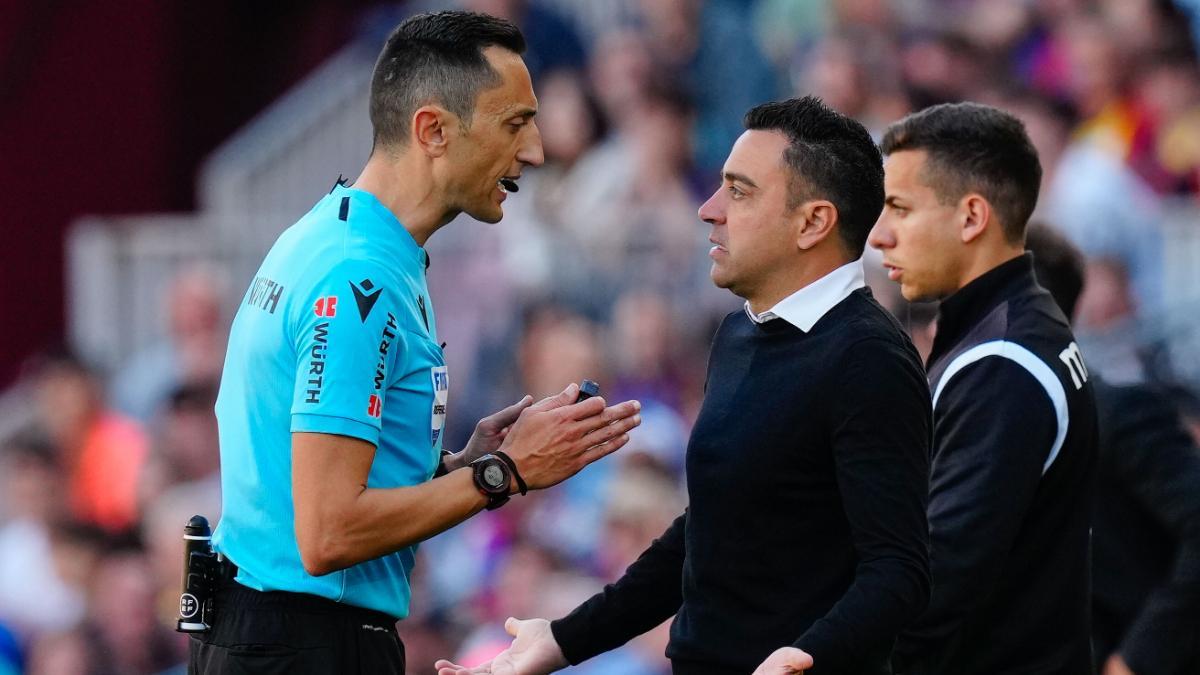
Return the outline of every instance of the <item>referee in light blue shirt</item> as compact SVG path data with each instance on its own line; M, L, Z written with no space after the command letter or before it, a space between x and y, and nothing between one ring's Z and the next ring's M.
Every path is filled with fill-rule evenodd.
M192 636L189 672L404 673L404 654L395 623L409 614L410 574L417 544L483 509L502 507L512 493L549 487L623 445L640 420L635 400L608 407L599 397L576 403L576 385L534 405L529 397L479 422L466 448L454 454L441 448L450 385L425 278L427 238L461 212L485 222L496 222L523 169L542 163L540 137L533 119L538 106L521 56L524 40L512 24L481 14L446 12L408 19L389 37L373 74L370 109L376 149L352 188L340 184L277 240L250 285L233 324L218 403L224 506L213 544L236 572L217 592L211 631Z
M295 516L291 492L291 432L317 432L361 439L377 447L366 484L373 487L415 485L429 479L438 465L448 389L447 374L425 281L426 254L387 209L369 193L339 186L276 242L253 281L234 324L217 409L220 426L225 514L214 536L215 547L240 566L236 581L252 589L300 591L399 617L408 615L409 589L406 580L414 562L415 543L393 553L321 576L307 574L290 525Z

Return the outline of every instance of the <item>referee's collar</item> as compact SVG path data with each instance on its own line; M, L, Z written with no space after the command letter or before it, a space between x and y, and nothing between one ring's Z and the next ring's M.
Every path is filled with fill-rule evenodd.
M856 290L865 286L865 275L862 259L860 258L836 269L785 298L770 309L757 315L753 312L748 301L743 306L749 318L756 324L761 324L776 318L783 319L806 333L829 311Z
M429 266L429 258L425 249L418 244L403 224L392 211L382 204L375 195L367 191L345 185L339 181L335 185L330 194L335 197L349 197L355 206L365 209L374 216L375 220L389 229L399 231L394 240L405 253L417 259L423 270Z

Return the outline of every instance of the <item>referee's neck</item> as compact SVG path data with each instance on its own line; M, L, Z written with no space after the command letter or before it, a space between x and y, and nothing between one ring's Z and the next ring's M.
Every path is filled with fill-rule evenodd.
M392 213L420 246L424 246L433 233L452 220L455 214L447 209L445 200L436 188L427 158L412 152L401 152L395 155L384 150L377 149L351 187L371 194Z

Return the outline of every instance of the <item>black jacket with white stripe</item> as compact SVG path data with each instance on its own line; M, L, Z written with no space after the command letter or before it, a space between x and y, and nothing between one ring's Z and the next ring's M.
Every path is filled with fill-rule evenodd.
M1085 675L1091 673L1089 583L1089 516L1094 490L1097 449L1096 408L1086 369L1067 321L1049 294L1036 283L1028 253L986 272L942 303L927 373L934 398L935 441L932 460L929 512L933 591L929 606L916 625L900 638L893 660L898 674L996 675L1002 673Z

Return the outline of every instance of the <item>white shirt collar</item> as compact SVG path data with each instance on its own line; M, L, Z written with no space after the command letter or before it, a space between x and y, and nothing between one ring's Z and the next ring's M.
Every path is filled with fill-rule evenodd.
M776 318L781 318L805 332L810 331L817 321L854 291L865 286L865 276L863 263L861 258L836 269L785 298L770 309L758 315L753 312L748 301L744 305L745 312L753 322L761 324Z

